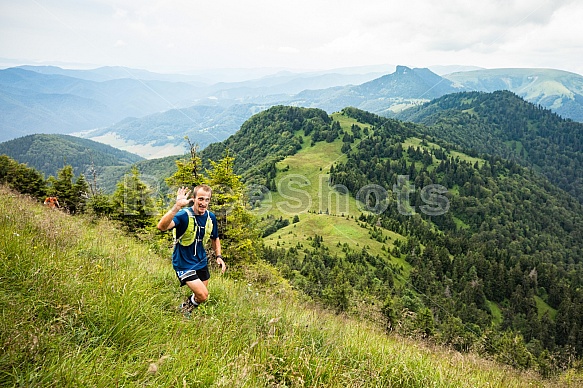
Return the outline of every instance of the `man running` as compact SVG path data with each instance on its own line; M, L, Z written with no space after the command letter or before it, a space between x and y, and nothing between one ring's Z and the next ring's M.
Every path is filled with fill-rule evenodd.
M160 220L157 226L159 230L164 231L175 229L175 244L172 257L172 264L181 286L187 285L194 293L181 305L182 309L188 312L207 300L209 295L208 288L208 282L210 277L207 256L203 241L210 237L212 248L215 254L217 264L221 267L221 272L225 273L226 267L221 254L221 246L218 234L216 215L208 210L208 206L211 199L212 189L207 185L199 185L193 189L193 198L189 200L190 188L182 187L178 189L175 204Z

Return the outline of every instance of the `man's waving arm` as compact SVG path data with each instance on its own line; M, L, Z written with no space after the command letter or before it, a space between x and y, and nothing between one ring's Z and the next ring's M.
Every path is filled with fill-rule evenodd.
M157 228L162 231L166 231L173 228L175 225L173 221L174 216L178 213L181 209L189 204L188 196L191 190L186 187L182 187L178 189L177 194L176 201L172 208L166 213L162 217L157 225Z

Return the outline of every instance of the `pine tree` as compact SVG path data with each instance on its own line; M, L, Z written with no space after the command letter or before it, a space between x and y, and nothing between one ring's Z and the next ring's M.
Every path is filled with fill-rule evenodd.
M12 188L23 194L29 194L39 199L44 199L47 190L46 183L43 176L40 172L33 168L28 167L26 164L21 164L5 155L0 155L0 182L5 183Z
M257 227L255 217L245 207L244 186L240 177L234 173L233 166L234 158L230 156L228 149L224 158L217 162L211 161L212 169L207 171L208 183L213 190L211 204L212 210L217 217L219 231L224 253L228 260L234 262L251 261L257 259L261 244L260 233Z
M151 189L139 179L139 171L137 167L133 166L130 174L124 176L117 184L117 188L113 195L112 200L114 208L114 218L120 220L132 233L149 225L153 222L153 217L156 213L155 203L153 198Z
M58 198L60 206L66 209L69 213L74 214L77 208L78 198L73 183L74 174L73 173L73 167L70 165L66 165L57 172L57 178L49 177L49 181L52 186L51 195L55 196Z
M190 158L178 160L176 161L177 171L170 177L165 179L165 181L169 187L176 189L180 187L190 187L192 188L200 184L205 183L204 177L199 171L202 165L200 157L198 155L198 146L191 143L188 137L184 138L189 143Z
M89 198L89 189L90 191L89 185L83 174L80 174L75 182L73 186L73 190L75 194L74 200L75 200L74 204L75 208L75 213L81 213L85 211L86 202Z

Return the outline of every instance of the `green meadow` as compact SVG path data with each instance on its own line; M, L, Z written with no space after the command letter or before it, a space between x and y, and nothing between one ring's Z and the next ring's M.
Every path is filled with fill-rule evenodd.
M386 256L396 240L404 240L403 236L388 230L382 229L382 234L387 237L387 241L382 243L370 237L370 228L363 223L358 222L358 217L367 210L351 196L340 187L329 184L329 172L332 164L346 161L346 155L341 152L342 141L338 139L333 142L319 142L310 146L310 137L305 137L303 148L297 153L277 163L278 174L276 179L278 190L262 203L261 207L255 210L256 215L288 218L291 222L294 216L298 215L299 221L279 230L264 239L266 246L287 248L308 245L315 235L325 236L325 243L334 255L342 252L342 245L346 243L356 250L366 249L370 254ZM342 129L350 133L350 126L358 122L341 114L334 114L333 119L340 122ZM410 265L398 257L396 262L408 270Z

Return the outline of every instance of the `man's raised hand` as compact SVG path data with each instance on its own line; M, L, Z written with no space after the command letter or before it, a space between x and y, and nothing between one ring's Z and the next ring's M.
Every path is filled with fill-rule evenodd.
M188 206L190 201L189 201L188 197L190 193L191 190L187 187L180 187L177 192L176 200L176 204L181 207L183 207Z

